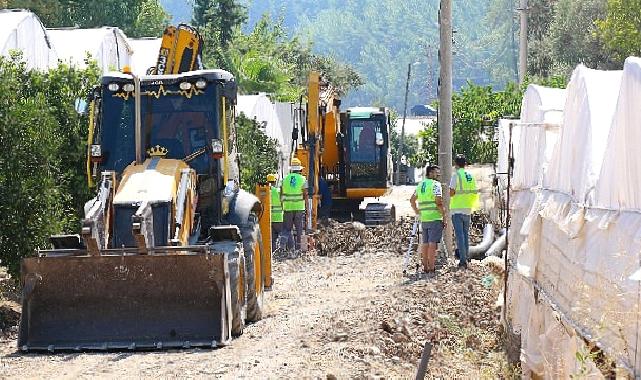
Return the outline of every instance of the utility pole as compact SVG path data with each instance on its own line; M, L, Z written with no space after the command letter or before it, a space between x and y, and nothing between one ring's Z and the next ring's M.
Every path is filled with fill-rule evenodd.
M521 0L519 9L520 13L520 29L519 64L519 82L522 83L524 82L527 74L527 67L528 45L528 4L527 0Z
M405 125L406 121L407 107L411 70L412 63L409 63L408 65L406 85L404 103L404 111L402 125L401 134L399 140L398 152L397 161L397 167L396 184L401 185L400 181L401 165L401 159L403 154L404 142Z
M441 179L444 184L443 199L446 213L445 218L449 219L449 184L452 173L452 140L453 136L452 127L452 98L453 86L452 79L453 53L452 0L441 0L439 16L440 26L440 91L439 100L440 104L438 117L439 137L439 165L441 169L442 177ZM444 236L447 252L449 253L453 252L452 230L451 223L447 223L447 227Z

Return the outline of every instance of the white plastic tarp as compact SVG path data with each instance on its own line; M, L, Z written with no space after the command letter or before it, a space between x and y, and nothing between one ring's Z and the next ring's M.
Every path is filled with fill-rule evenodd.
M56 29L47 29L52 44L58 55L59 59L68 64L78 67L86 67L85 60L88 54L97 61L98 65L103 73L110 71L121 71L126 65L130 65L130 59L133 52L124 34L119 28L109 27L101 27L103 28L85 29L66 28Z
M133 51L131 58L131 68L134 74L139 75L146 75L147 70L152 67L155 67L157 63L157 59L162 41L162 38L142 38L138 39L129 39L129 44Z
M5 57L9 57L12 51L22 51L22 58L26 64L28 69L33 69L46 70L55 64L57 60L56 52L52 48L48 40L47 33L39 18L32 12L20 10L0 10L0 54Z
M605 156L596 190L596 205L601 207L630 209L641 210L641 62L641 58L631 57L626 60L615 114L605 152Z
M639 283L630 277L638 270L641 251L641 214L637 210L636 190L641 186L639 161L635 155L637 141L641 137L638 107L641 91L641 59L631 58L626 61L625 72L606 72L591 70L581 66L576 69L569 85L559 137L553 143L552 158L548 159L550 136L541 139L541 134L524 138L525 132L520 137L520 150L515 157L515 178L517 170L526 178L529 171L536 170L531 161L540 162L541 152L545 152L542 187L532 176L513 192L510 208L512 212L509 254L517 269L511 269L507 309L514 331L522 334L522 368L547 379L561 373L565 377L577 373L584 364L593 370L593 363L573 363L573 355L582 350L579 336L596 341L606 354L621 365L636 369L637 377L641 366L641 355L638 329ZM563 329L552 319L555 312L565 320ZM548 363L563 363L563 367L548 367ZM528 109L524 107L523 119L527 118ZM530 127L524 122L523 131ZM538 287L537 293L530 282Z
M294 123L295 113L298 105L292 103L278 102L274 104L274 105L279 122L283 139L282 154L283 159L281 167L281 174L282 176L289 171L289 159L292 155L292 134L294 127Z
M550 158L558 133L558 129L562 119L567 94L565 90L548 88L537 85L529 85L524 95L522 106L519 131L517 140L513 137L513 143L515 147L515 163L513 182L513 188L518 189L528 188L541 185L542 177Z
M560 141L553 155L553 160L555 164L548 173L544 182L546 188L557 190L571 196L573 200L583 203L594 196L593 188L599 175L604 156L607 141L620 89L622 71L601 71L589 69L580 64L574 71L568 86L568 97L566 103L562 130L559 137Z

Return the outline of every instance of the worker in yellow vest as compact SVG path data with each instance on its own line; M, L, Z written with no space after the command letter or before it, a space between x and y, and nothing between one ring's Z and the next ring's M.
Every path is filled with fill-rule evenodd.
M421 223L422 239L420 247L421 259L425 274L429 277L435 276L436 252L438 243L441 241L444 228L446 221L442 198L442 186L438 179L440 175L440 169L436 166L428 166L426 170L426 179L420 182L410 200L411 205L415 212L419 216Z
M270 186L271 202L271 216L272 238L272 251L276 251L279 245L279 241L282 229L284 213L280 197L280 187L277 186L277 174L269 174L267 177L267 181Z
M288 250L294 249L294 253L300 252L301 246L301 241L304 231L306 206L308 202L307 179L301 174L303 169L301 161L296 158L292 158L290 166L290 172L283 180L280 193L284 212L284 216L282 236L285 242L285 248ZM293 236L293 229L296 228L296 236L294 240Z
M459 257L459 267L463 268L467 268L467 264L469 248L469 230L471 222L471 216L472 212L478 209L479 197L475 179L465 168L467 163L465 155L457 155L455 159L455 171L450 180L450 212L452 216L452 224L454 229Z

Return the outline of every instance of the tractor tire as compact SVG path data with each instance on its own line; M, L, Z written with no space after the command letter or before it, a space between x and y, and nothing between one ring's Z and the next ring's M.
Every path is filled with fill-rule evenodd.
M244 254L245 259L247 290L247 321L254 322L261 320L263 315L263 303L264 285L262 279L257 279L256 276L254 255L255 249L259 249L261 257L265 257L262 251L262 238L259 225L254 217L250 217L248 225L242 230ZM261 283L259 290L256 289L256 280Z
M233 336L238 336L242 335L244 329L247 312L246 296L247 294L247 270L244 255L239 252L241 251L237 248L229 253L229 264L232 311L231 331Z

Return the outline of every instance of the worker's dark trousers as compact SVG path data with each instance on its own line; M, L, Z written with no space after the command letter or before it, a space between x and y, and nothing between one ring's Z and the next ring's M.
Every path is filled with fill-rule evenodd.
M452 223L454 230L456 239L456 243L459 254L460 265L466 265L467 263L469 248L469 230L471 222L471 216L463 214L452 214Z
M282 222L272 222L271 226L272 232L272 251L275 251L278 247L278 238L279 240L282 232L283 224Z
M286 243L286 249L293 249L300 250L301 246L301 241L303 232L304 224L304 211L284 211L284 219L282 232L281 237L282 235L281 243ZM294 226L296 229L296 236L294 240L293 232Z

